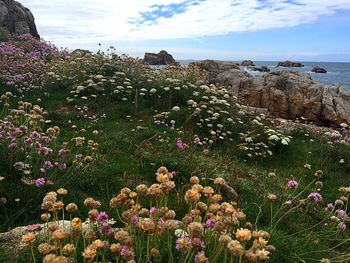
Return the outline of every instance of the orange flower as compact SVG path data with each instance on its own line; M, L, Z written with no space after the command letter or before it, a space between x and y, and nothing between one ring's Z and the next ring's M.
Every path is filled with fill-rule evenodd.
M22 243L26 246L31 246L34 242L36 238L35 234L31 233L29 233L22 236Z
M241 228L236 231L236 237L239 241L244 242L249 241L252 237L251 231L249 229L245 229Z

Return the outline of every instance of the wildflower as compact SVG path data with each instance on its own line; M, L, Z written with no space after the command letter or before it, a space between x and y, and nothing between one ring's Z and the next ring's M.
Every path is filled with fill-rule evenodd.
M277 199L277 196L274 194L270 194L272 193L268 194L267 198L271 201L273 201Z
M97 215L96 220L100 223L102 223L108 221L108 214L106 212L102 211Z
M82 254L85 259L88 260L92 260L96 255L97 251L90 246L88 246L84 251Z
M195 257L195 263L208 263L209 261L207 257L205 256L205 252L203 251L199 252L198 252Z
M176 145L179 150L184 150L185 146L181 139L179 137L176 141Z
M40 230L42 229L40 228L42 228L40 224L32 224L34 225L29 225L24 227L25 230L28 231L34 232Z
M209 154L209 151L206 147L203 151L204 154L207 155Z
M176 106L175 105L172 109L172 111L176 111L174 112L180 111L180 107Z
M213 188L209 186L207 186L203 188L202 192L204 195L204 196L208 197L212 195L214 192Z
M317 170L314 175L314 176L318 178L322 177L323 173L323 171L321 170Z
M190 182L193 184L199 184L200 181L198 177L197 176L193 176L190 178Z
M66 236L66 234L64 230L63 230L57 229L59 230L55 230L52 235L52 239L57 240L63 240Z
M31 233L27 233L29 234L26 234L22 236L22 240L21 240L24 245L27 246L31 246L34 242L36 238L35 234Z
M313 192L309 194L308 197L311 201L312 200L317 203L321 203L323 202L323 198L322 197L319 193L315 192Z
M225 180L221 177L217 177L219 178L215 178L214 183L214 185L219 186L219 187L225 185Z
M136 190L136 193L140 196L146 196L148 192L148 188L145 184L141 184L137 186L135 190Z
M41 243L38 247L39 254L40 252L42 255L46 255L50 253L51 251L51 245L47 243Z
M341 219L343 219L347 216L346 211L342 210L339 210L338 213L338 217Z
M135 225L138 221L138 216L137 215L133 215L131 218L131 224Z
M188 236L188 234L185 230L181 229L177 229L174 231L174 235L177 237L184 237Z
M45 179L41 177L41 178L36 179L35 183L37 187L43 187L44 186L46 181L45 180Z
M204 233L204 229L202 224L197 222L191 222L187 227L187 232L189 233L190 237L198 237L198 238L202 237Z
M66 211L69 213L73 213L73 212L78 210L78 208L76 204L74 203L69 203L66 207Z
M255 252L256 255L259 260L265 260L269 259L269 256L270 252L264 249L257 249Z
M309 164L304 164L304 168L307 169L311 169L311 165Z
M191 239L187 237L179 237L176 241L176 249L181 252L186 252L190 249L191 243Z
M67 195L68 191L66 189L62 188L61 188L57 190L57 193L61 195Z
M16 162L14 165L15 169L20 170L22 170L25 166L23 162Z
M298 182L296 180L292 179L293 180L289 180L287 184L288 188L290 189L294 189L298 188Z
M241 228L237 230L235 235L238 240L242 242L244 242L249 241L252 237L251 231L249 229L245 229Z
M194 138L194 142L195 144L199 144L201 142L200 138L196 135Z
M239 241L235 240L230 241L227 245L227 247L232 255L238 257L242 256L243 255L245 250L244 249L244 248Z
M215 220L213 219L207 219L205 223L206 227L210 229L214 228L215 224Z
M194 190L190 190L192 189L188 190L185 194L184 198L187 203L195 203L199 200L200 196L199 192Z
M74 244L66 244L62 249L62 254L66 256L69 256L74 253L75 249L75 248Z
M346 224L344 222L340 222L338 225L338 228L343 232L347 231L346 230Z
M150 257L153 258L158 258L160 255L160 253L158 249L154 248L153 247L150 251Z

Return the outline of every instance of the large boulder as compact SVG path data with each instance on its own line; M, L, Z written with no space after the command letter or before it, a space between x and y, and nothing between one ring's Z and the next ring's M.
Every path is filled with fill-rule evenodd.
M254 67L255 66L253 62L254 61L248 60L244 60L241 62L241 66L249 66Z
M312 70L312 72L317 73L327 73L327 70L318 66L315 66Z
M164 50L163 50L158 53L159 54L153 53L145 53L144 58L144 62L150 65L166 65L177 64L177 63L171 54Z
M207 71L209 74L209 79L211 82L215 82L218 75L218 74L222 73L226 71L233 70L233 69L238 70L240 69L238 65L232 62L215 60L201 60L203 61L195 62L191 63L190 65L199 67L203 70Z
M295 62L287 60L286 61L280 62L278 63L277 67L304 67L304 65L298 62Z
M3 27L11 33L20 35L25 34L30 34L36 38L40 38L34 21L34 17L30 10L19 3L13 0L0 0L0 27Z

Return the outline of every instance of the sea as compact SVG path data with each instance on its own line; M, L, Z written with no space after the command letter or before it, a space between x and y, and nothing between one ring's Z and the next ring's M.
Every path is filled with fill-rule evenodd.
M259 67L262 66L266 66L272 71L279 71L283 70L290 71L295 71L309 73L315 82L330 85L340 85L345 88L350 90L350 63L344 62L301 62L305 67L277 67L278 61L254 61L255 66ZM241 69L246 71L254 76L259 76L265 74L257 71L252 71L245 67L240 67ZM318 66L327 70L327 73L316 73L312 72L313 67ZM183 60L179 63L184 64L184 65L195 60ZM231 61L240 64L241 61Z

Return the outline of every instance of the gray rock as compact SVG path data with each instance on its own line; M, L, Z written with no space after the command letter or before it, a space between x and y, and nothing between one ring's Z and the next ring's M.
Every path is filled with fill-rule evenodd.
M323 68L316 66L312 69L312 72L319 73L327 73L327 70Z
M195 62L191 63L190 65L199 67L203 70L207 71L209 74L209 81L211 82L215 82L218 75L219 74L229 70L238 70L240 69L238 65L232 62L223 61L215 60L201 60L203 61Z
M286 61L280 62L278 63L277 67L304 67L304 65L298 62L295 62L287 60Z
M173 65L178 64L173 57L173 56L166 51L164 49L157 54L155 53L145 53L144 58L144 62L150 65Z
M0 0L0 27L7 29L10 33L19 35L24 34L30 34L37 38L40 38L34 21L34 17L30 10L21 4L16 1L12 0Z
M241 62L241 66L249 66L254 67L255 66L253 62L254 61L248 60L244 60Z

